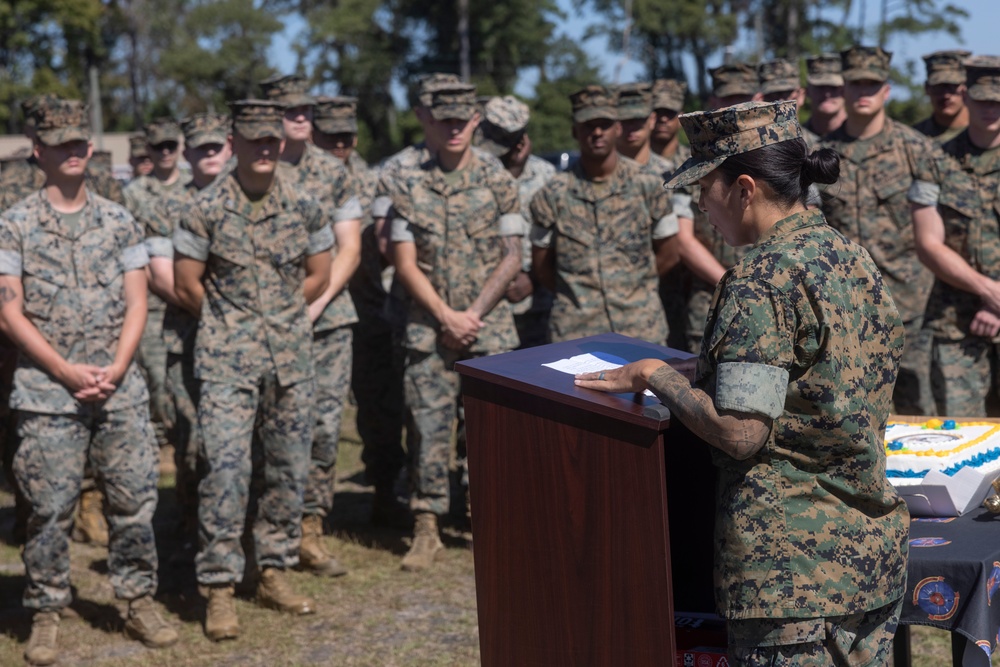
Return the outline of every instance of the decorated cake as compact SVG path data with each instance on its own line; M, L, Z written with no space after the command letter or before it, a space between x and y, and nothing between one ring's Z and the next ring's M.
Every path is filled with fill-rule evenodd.
M953 476L963 468L968 467L985 472L1000 469L1000 424L970 421L957 423L953 420L932 419L922 424L904 423L891 423L886 427L885 440L887 463L887 477L895 484L920 481L932 470L948 476Z

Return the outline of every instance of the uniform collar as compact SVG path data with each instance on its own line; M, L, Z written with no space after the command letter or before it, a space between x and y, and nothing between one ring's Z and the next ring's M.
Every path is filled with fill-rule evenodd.
M884 128L872 138L861 140L850 137L847 133L845 123L832 133L832 139L838 143L836 149L842 157L859 164L875 156L891 149L894 145L898 133L895 129L895 122L886 117Z
M631 176L638 172L638 168L628 162L634 162L623 156L619 155L615 170L607 180L602 182L605 187L598 193L594 187L594 182L587 177L582 168L581 162L577 159L572 168L572 172L575 178L571 179L568 186L568 192L576 198L593 203L623 192L626 188Z
M958 148L958 155L954 156L959 160L964 170L969 171L980 177L1000 171L1000 148L988 149L981 149L972 144L967 128L946 144L955 144Z
M79 233L74 236L69 235L61 223L61 214L53 208L48 199L47 192L44 187L39 190L38 194L41 204L37 221L39 226L48 233L54 234L71 240L75 240L88 230L100 226L100 220L96 213L96 208L93 204L92 195L89 189L85 189L86 201L81 211L81 220L85 221L85 226Z
M469 189L474 179L474 175L480 167L481 161L474 151L470 149L471 153L469 162L459 173L457 178L449 182L444 171L440 167L437 157L431 157L428 163L430 168L427 172L427 183L429 188L441 195L446 196Z
M243 217L251 222L256 223L282 212L283 189L281 178L276 175L275 180L269 192L266 196L256 218L251 218L246 212L252 209L252 204L240 185L234 168L222 186L224 190L224 208L228 211Z
M754 245L754 247L758 247L770 241L790 234L801 229L825 224L825 219L821 211L817 210L806 210L806 211L793 214L776 222L774 225L764 232Z

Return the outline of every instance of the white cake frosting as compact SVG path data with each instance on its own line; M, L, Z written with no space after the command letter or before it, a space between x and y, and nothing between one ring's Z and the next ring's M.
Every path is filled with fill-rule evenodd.
M922 424L891 423L887 426L885 437L887 464L887 477L896 484L905 484L910 481L919 482L929 471L937 471L950 476L965 466L985 471L1000 469L1000 423L942 421L935 419Z

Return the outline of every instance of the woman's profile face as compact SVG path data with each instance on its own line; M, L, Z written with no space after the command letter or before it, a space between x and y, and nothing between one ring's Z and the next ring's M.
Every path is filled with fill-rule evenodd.
M754 242L750 230L743 224L744 210L741 201L742 188L737 180L728 185L721 171L717 169L698 180L700 191L699 208L708 215L709 223L720 232L727 245L734 246L746 245Z

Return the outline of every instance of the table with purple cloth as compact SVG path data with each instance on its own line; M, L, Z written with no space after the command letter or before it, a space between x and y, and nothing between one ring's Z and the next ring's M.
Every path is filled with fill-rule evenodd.
M997 649L1000 626L1000 523L1000 518L980 506L960 517L936 518L913 518L911 524L907 589L901 614L901 624L896 643L895 667L909 666L909 625L926 625L952 631L953 663L966 667L989 667L991 653Z

